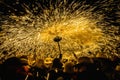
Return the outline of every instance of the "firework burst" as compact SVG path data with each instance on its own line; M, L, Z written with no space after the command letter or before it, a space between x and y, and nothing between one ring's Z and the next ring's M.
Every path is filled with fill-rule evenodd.
M26 14L21 16L17 16L13 14L7 16L3 16L2 14L1 20L2 26L1 24L0 41L1 39L0 46L0 53L5 53L0 55L2 55L6 54L9 55L14 54L16 55L20 53L28 54L33 53L39 54L47 56L54 56L59 53L58 48L56 44L53 39L57 36L63 37L60 43L62 49L62 53L70 53L71 50L75 52L86 53L93 52L91 53L95 55L98 53L110 54L111 56L111 52L119 53L116 49L118 46L120 38L119 35L115 35L114 33L119 33L119 27L114 26L107 28L108 24L107 22L103 22L105 18L105 14L102 14L101 11L95 12L95 9L99 8L97 7L99 6L91 6L84 1L82 2L74 0L73 1L65 0L61 0L55 1L51 0L49 1L45 0L41 0L41 2L39 1L35 1L32 5L32 11L29 5L23 4L22 5L24 9L26 12ZM101 2L99 1L94 4L98 5L97 4L105 6L109 5L114 1L111 1L105 0ZM106 32L108 33L109 32L111 34L106 34ZM42 4L45 3L47 4Z

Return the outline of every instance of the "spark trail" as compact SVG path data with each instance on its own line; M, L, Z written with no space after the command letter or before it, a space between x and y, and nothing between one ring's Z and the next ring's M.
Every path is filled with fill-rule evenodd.
M60 0L56 1L50 0L51 1L43 0L41 2L37 1L35 1L31 10L30 6L25 4L22 4L23 7L27 13L27 14L20 16L15 15L14 13L10 15L6 16L2 15L1 20L2 26L1 24L0 41L0 50L1 56L8 55L28 54L33 53L42 55L47 56L54 56L59 53L58 48L56 44L53 40L56 36L61 36L62 38L61 42L60 42L62 53L71 53L71 51L78 52L81 54L86 55L95 55L99 53L108 57L108 56L113 54L113 53L118 55L119 51L117 47L118 47L120 39L120 35L115 35L115 33L119 34L119 26L108 25L110 24L104 20L106 17L104 13L100 13L103 11L95 11L101 4L102 6L103 7L109 5L110 5L114 2L111 0L97 1L95 4L99 6L92 6L84 1L79 1L75 0L71 1L67 0ZM93 54L89 54L90 51ZM42 4L45 3L47 4ZM39 11L41 12L36 12Z

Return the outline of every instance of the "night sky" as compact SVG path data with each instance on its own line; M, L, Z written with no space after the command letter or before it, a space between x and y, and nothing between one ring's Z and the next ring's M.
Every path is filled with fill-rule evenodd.
M35 15L36 15L42 12L41 6L42 7L43 9L47 7L48 9L50 5L48 3L51 1L51 2L53 5L57 3L57 1L61 1L60 0L1 0L0 3L0 13L3 15L9 15L13 13L16 15L18 15L18 16L27 14L26 9L25 11L25 7L31 10L31 12ZM105 16L104 20L110 24L111 25L120 26L120 22L119 22L120 17L119 13L120 15L119 9L120 11L120 1L118 0L67 0L66 8L68 4L69 5L72 1L77 2L85 2L85 4L87 4L91 6L96 6L96 7L93 11L93 12L97 12L99 14L104 14ZM108 5L103 5L105 4L110 1L111 1L113 2L111 3L106 4ZM33 9L37 6L38 6L38 9L36 10ZM39 5L40 3L41 7L39 7L38 3Z

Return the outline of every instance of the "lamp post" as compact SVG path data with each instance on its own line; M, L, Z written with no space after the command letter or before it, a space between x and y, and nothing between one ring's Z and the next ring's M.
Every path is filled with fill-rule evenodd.
M59 58L62 59L62 55L61 50L60 43L59 43L62 39L62 37L58 36L57 35L54 39L55 42L57 42L60 54Z

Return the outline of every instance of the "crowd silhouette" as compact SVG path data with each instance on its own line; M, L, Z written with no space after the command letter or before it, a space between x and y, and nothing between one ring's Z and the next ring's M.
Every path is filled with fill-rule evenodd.
M45 63L45 59L37 59L34 61L36 62L31 65L28 64L28 58L26 57L11 57L7 59L0 64L0 80L120 80L120 69L119 65L120 59L117 57L116 57L113 59L106 58L100 57L88 57L84 56L86 57L79 57L77 61L75 60L70 60L72 61L66 60L64 60L60 58L53 58L52 62L48 64Z

